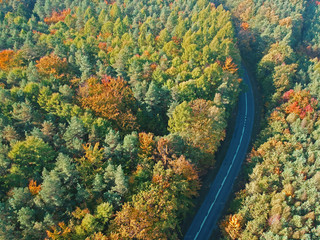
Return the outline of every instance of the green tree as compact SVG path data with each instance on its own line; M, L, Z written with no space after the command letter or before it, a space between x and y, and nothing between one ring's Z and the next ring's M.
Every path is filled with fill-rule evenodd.
M43 202L45 210L49 213L58 216L67 212L71 212L80 202L84 200L87 194L84 189L80 184L79 175L74 164L73 164L71 159L67 155L59 154L56 161L55 166L50 172L46 171L47 170L43 171L43 182L41 185L41 190L38 196L38 204L42 204L40 203Z
M78 118L76 117L72 117L68 127L66 130L65 134L64 132L63 138L66 142L66 144L69 149L74 150L80 151L82 148L83 140L85 133L85 129L84 129L82 121Z
M224 130L226 126L223 108L217 106L211 101L207 101L199 99L191 102L190 103L184 102L177 106L173 112L169 120L169 131L172 133L177 133L192 146L200 149L204 152L203 159L198 159L199 163L199 166L203 167L207 165L212 165L212 156L217 150L221 140L223 140L225 136ZM208 157L207 154L211 154Z
M26 140L16 142L12 147L12 148L8 154L9 158L12 160L13 164L10 171L13 176L18 175L16 176L20 179L20 183L22 183L24 179L32 178L39 179L41 173L44 167L49 168L49 170L52 166L52 162L56 155L51 146L50 146L41 139L31 136L26 138Z

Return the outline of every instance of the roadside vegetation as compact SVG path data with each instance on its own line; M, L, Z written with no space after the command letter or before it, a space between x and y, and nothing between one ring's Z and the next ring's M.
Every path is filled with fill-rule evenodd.
M191 209L201 184L199 177L216 164L214 158L221 141L225 138L225 130L230 112L236 104L240 83L237 69L240 62L240 57L230 12L205 0L164 0L121 0L115 1L89 0L0 0L0 239L177 239L181 236L180 225Z
M319 221L320 211L318 200L320 196L319 185L319 122L319 75L319 24L320 5L318 1L233 1L225 0L224 3L232 12L237 29L239 45L243 56L254 64L255 77L261 89L263 103L262 130L248 158L243 172L247 177L245 187L237 193L220 225L225 238L230 239L318 239L320 235Z

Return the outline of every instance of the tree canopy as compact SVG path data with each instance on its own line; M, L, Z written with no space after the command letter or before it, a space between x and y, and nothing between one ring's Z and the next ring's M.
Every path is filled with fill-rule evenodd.
M235 106L240 88L238 69L240 58L230 12L205 0L176 1L140 0L129 1L47 0L0 0L0 224L0 239L152 239L177 239L183 237L180 228L183 220L192 209L200 187L200 173L204 174L209 167L214 167L215 154L225 136L225 130L230 113Z
M318 150L319 94L318 90L319 72L318 30L320 5L318 1L227 1L223 1L230 9L234 16L239 36L239 45L245 59L250 62L261 91L262 103L262 129L244 166L242 182L237 186L243 190L238 191L221 223L221 229L225 237L229 239L318 239L320 235L319 228L319 205L317 200L319 196L318 181L319 177L318 166Z

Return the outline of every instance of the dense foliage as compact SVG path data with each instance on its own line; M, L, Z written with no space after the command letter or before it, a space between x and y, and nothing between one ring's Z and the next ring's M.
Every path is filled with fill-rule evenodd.
M240 84L237 68L240 62L240 56L235 43L235 36L230 13L205 0L133 0L121 0L109 2L100 0L44 0L0 0L0 214L0 239L177 239L181 234L179 227L183 219L193 206L192 202L199 189L199 172L204 173L209 166L214 166L214 156L225 134L227 119L236 102Z
M255 69L256 77L263 93L264 127L247 161L245 171L248 175L248 181L244 190L238 192L230 207L230 215L225 216L221 224L221 228L226 238L231 239L320 239L319 221L320 217L320 206L318 200L320 196L319 181L319 101L320 97L319 86L319 19L320 5L318 1L306 1L302 0L290 1L233 1L225 0L226 5L233 11L239 35L239 42L245 58L249 60L256 59Z

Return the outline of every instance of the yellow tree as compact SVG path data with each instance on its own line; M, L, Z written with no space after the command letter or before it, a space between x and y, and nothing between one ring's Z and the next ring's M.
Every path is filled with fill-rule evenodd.
M172 133L178 133L187 143L201 151L203 156L199 156L199 166L204 167L213 164L213 156L220 144L220 141L224 139L225 133L226 122L224 118L224 109L217 106L211 101L207 101L202 99L198 99L188 103L184 102L177 106L169 120L169 131Z
M132 201L124 204L121 211L117 212L116 216L111 226L111 239L144 239L148 240L157 239L178 239L175 230L178 225L178 220L175 213L177 208L177 202L174 196L166 189L160 188L157 186L151 186L150 189L141 192L133 196Z
M238 69L236 64L234 62L233 64L233 59L231 57L227 57L225 61L225 63L223 67L223 70L228 71L232 73L238 72L237 71Z
M12 50L4 50L0 52L0 70L8 71L11 67L19 66L20 63L19 62L17 58L17 53L16 53Z
M222 222L221 227L224 233L232 239L234 240L239 238L238 237L240 236L241 232L241 225L243 218L240 214L237 214L233 215L229 215L229 217L225 217L227 218Z

